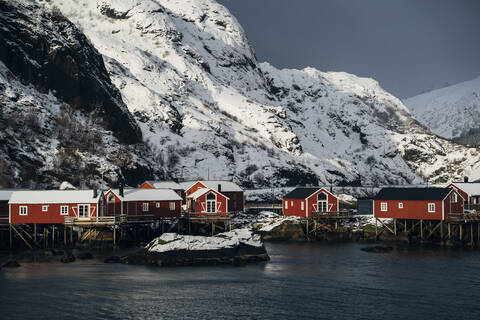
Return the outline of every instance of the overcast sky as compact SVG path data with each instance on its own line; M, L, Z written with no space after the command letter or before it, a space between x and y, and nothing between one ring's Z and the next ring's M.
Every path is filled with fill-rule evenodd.
M300 68L311 66L324 71L343 71L362 76L372 77L379 81L383 88L401 98L412 96L433 89L475 78L480 75L480 0L216 0L229 9L242 25L260 61L267 61L280 68Z

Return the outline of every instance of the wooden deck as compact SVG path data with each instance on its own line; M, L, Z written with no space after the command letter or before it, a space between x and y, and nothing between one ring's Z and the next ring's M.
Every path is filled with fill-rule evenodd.
M453 214L448 216L446 220L447 222L452 223L465 223L476 222L480 222L480 214L478 213L465 213L463 214Z
M343 220L352 218L354 216L348 211L336 211L334 212L312 212L312 217L313 219L324 220Z
M231 216L230 213L185 213L185 218L190 221L193 222L227 222L231 220Z

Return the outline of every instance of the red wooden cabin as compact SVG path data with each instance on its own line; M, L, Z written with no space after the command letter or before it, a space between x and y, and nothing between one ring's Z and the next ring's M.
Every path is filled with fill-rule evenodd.
M41 190L37 191L16 191L12 193L9 202L9 209L10 223L15 224L63 224L66 217L88 218L102 215L104 209L102 196L95 190Z
M464 199L458 192L451 188L382 188L373 201L374 218L389 218L404 219L427 220L446 220L449 215L463 214L463 205Z
M228 204L229 198L213 189L207 188L198 189L187 197L187 205L186 209L187 213L209 213L213 214L224 213L228 213Z
M453 188L463 197L464 201L465 204L472 205L479 205L480 203L480 183L474 182L453 182L446 187L449 188Z
M228 204L228 212L235 212L244 210L244 191L236 184L230 181L214 180L203 180L199 181L195 181L183 182L181 184L185 191L185 200L190 195L200 189L206 188L214 190L224 195L229 199Z
M4 223L8 223L9 217L9 207L8 203L10 199L11 195L15 190L11 189L0 189L0 224Z
M322 213L335 212L339 212L339 202L337 197L324 188L316 187L307 187L309 188L300 187L294 189L283 197L282 206L284 216L292 216L311 217L314 212Z
M181 208L182 198L174 191L170 189L110 189L105 193L106 207L106 215L109 216L125 215L132 216L149 216L151 215L157 217L180 217L181 213Z

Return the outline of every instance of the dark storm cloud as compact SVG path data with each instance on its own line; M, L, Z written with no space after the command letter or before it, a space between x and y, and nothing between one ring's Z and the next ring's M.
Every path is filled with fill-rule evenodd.
M431 0L427 1L411 0L217 0L228 8L237 18L244 28L255 50L260 61L268 61L277 67L300 68L311 66L324 71L346 71L357 75L375 78L387 90L400 97L406 97L436 88L474 78L480 75L480 0Z

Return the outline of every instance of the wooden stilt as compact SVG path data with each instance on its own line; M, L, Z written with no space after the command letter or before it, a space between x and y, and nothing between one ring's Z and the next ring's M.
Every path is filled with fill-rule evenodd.
M397 220L398 219L394 218L394 234L396 237L397 233Z
M459 233L460 241L464 240L463 239L463 224L460 224L459 227Z
M442 242L444 239L444 232L443 228L444 230L443 226L444 228L443 224L443 221L441 221L440 232Z
M405 219L404 224L404 232L407 233L407 221L409 220Z
M478 221L477 224L477 246L480 245L480 224Z
M115 249L116 246L116 227L114 224L113 229L113 245Z
M309 232L309 220L307 216L306 223L306 232L308 238Z
M448 228L448 239L451 240L451 225L449 222L447 226Z
M375 236L376 234L375 240L377 240L378 234L378 220L379 219L375 218Z
M229 231L233 230L232 229L231 224L231 220L229 220ZM480 228L480 227L479 226L479 228ZM479 237L480 237L480 236L479 235Z
M424 239L423 228L423 220L420 220L420 231L422 241Z
M44 226L44 247L47 248L48 246L48 232L46 226Z
M212 222L212 237L214 235L215 231L215 224L216 223Z
M34 236L33 234L34 238L34 247L36 246L37 240L37 226L38 225L34 224Z
M52 248L54 248L55 234L55 227L53 224L52 229Z
M67 247L67 228L65 224L64 227L64 246Z
M73 248L73 225L70 229L70 244Z
M470 244L473 248L473 222L471 222L470 225Z
M10 248L14 247L13 246L13 237L12 228L12 224L9 224L9 232L10 244Z

